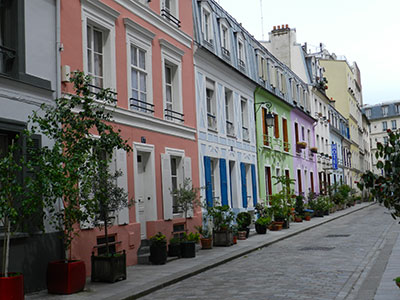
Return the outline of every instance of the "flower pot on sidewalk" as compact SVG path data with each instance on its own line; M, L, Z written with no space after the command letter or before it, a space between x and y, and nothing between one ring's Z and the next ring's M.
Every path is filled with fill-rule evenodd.
M23 300L24 298L24 286L23 275L18 273L8 273L8 277L1 277L2 276L0 273L0 300Z
M47 288L49 293L56 294L70 294L78 292L83 290L85 286L86 278L86 274L85 263L82 261L70 261L66 262L63 260L61 261L56 261L48 263L47 272Z

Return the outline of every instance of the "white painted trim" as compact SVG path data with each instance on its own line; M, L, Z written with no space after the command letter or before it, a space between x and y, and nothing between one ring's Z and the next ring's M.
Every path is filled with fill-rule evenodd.
M92 6L91 8L92 10L95 9L99 12L100 12L104 15L108 15L108 17L114 18L114 21L119 17L120 13L109 6L103 3L99 0L81 0L81 4L85 6Z
M128 18L124 18L123 20L128 33L128 30L132 32L132 36L138 37L136 36L139 35L140 35L142 39L146 40L152 41L156 35L156 34L144 27L143 27L137 23Z
M82 8L82 44L83 64L84 72L88 74L87 65L87 27L88 23L94 25L100 29L105 33L104 39L103 67L104 80L103 84L104 88L112 88L116 93L116 56L115 43L116 39L115 28L115 20L120 14L98 0L81 0L82 5L81 10ZM107 11L106 7L111 9Z
M191 48L192 44L192 38L186 33L177 28L175 25L172 25L159 15L154 12L149 8L135 0L114 0L114 1L128 10L145 21L154 26L159 30L167 34L174 39L188 48Z
M115 108L109 107L109 109L113 114L113 122L120 124L155 132L175 136L181 138L192 140L196 140L196 129L189 127L180 124L159 119L152 116L143 114L133 111L118 107Z
M159 41L159 43L161 47L164 51L167 51L174 55L176 55L175 56L177 60L181 60L185 52L179 48L172 44L166 40L162 38L160 38Z
M185 150L181 149L172 148L166 147L165 150L165 154L167 154L171 156L178 156L183 158L184 156L185 158Z

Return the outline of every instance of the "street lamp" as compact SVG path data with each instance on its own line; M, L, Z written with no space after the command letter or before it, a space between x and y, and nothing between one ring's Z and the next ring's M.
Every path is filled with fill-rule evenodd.
M265 118L266 126L269 127L273 127L275 123L275 116L271 111L272 103L267 101L265 102L257 103L255 104L260 105L257 110L258 112L258 110L263 103L266 107L267 107L268 111L266 115L265 114Z

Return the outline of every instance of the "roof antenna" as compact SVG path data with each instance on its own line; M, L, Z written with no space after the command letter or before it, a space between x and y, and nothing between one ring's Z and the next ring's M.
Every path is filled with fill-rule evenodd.
M264 42L264 36L263 21L263 13L262 4L262 0L260 0L260 4L261 18L261 25L262 39Z

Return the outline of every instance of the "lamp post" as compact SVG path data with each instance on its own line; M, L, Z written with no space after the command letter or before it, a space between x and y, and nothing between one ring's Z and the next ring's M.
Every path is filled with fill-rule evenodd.
M266 115L265 114L265 118L266 126L269 127L273 127L275 123L275 117L273 113L271 111L272 103L268 101L264 102L258 103L255 104L260 105L257 110L258 112L258 110L263 103L266 107L267 107L268 111Z

